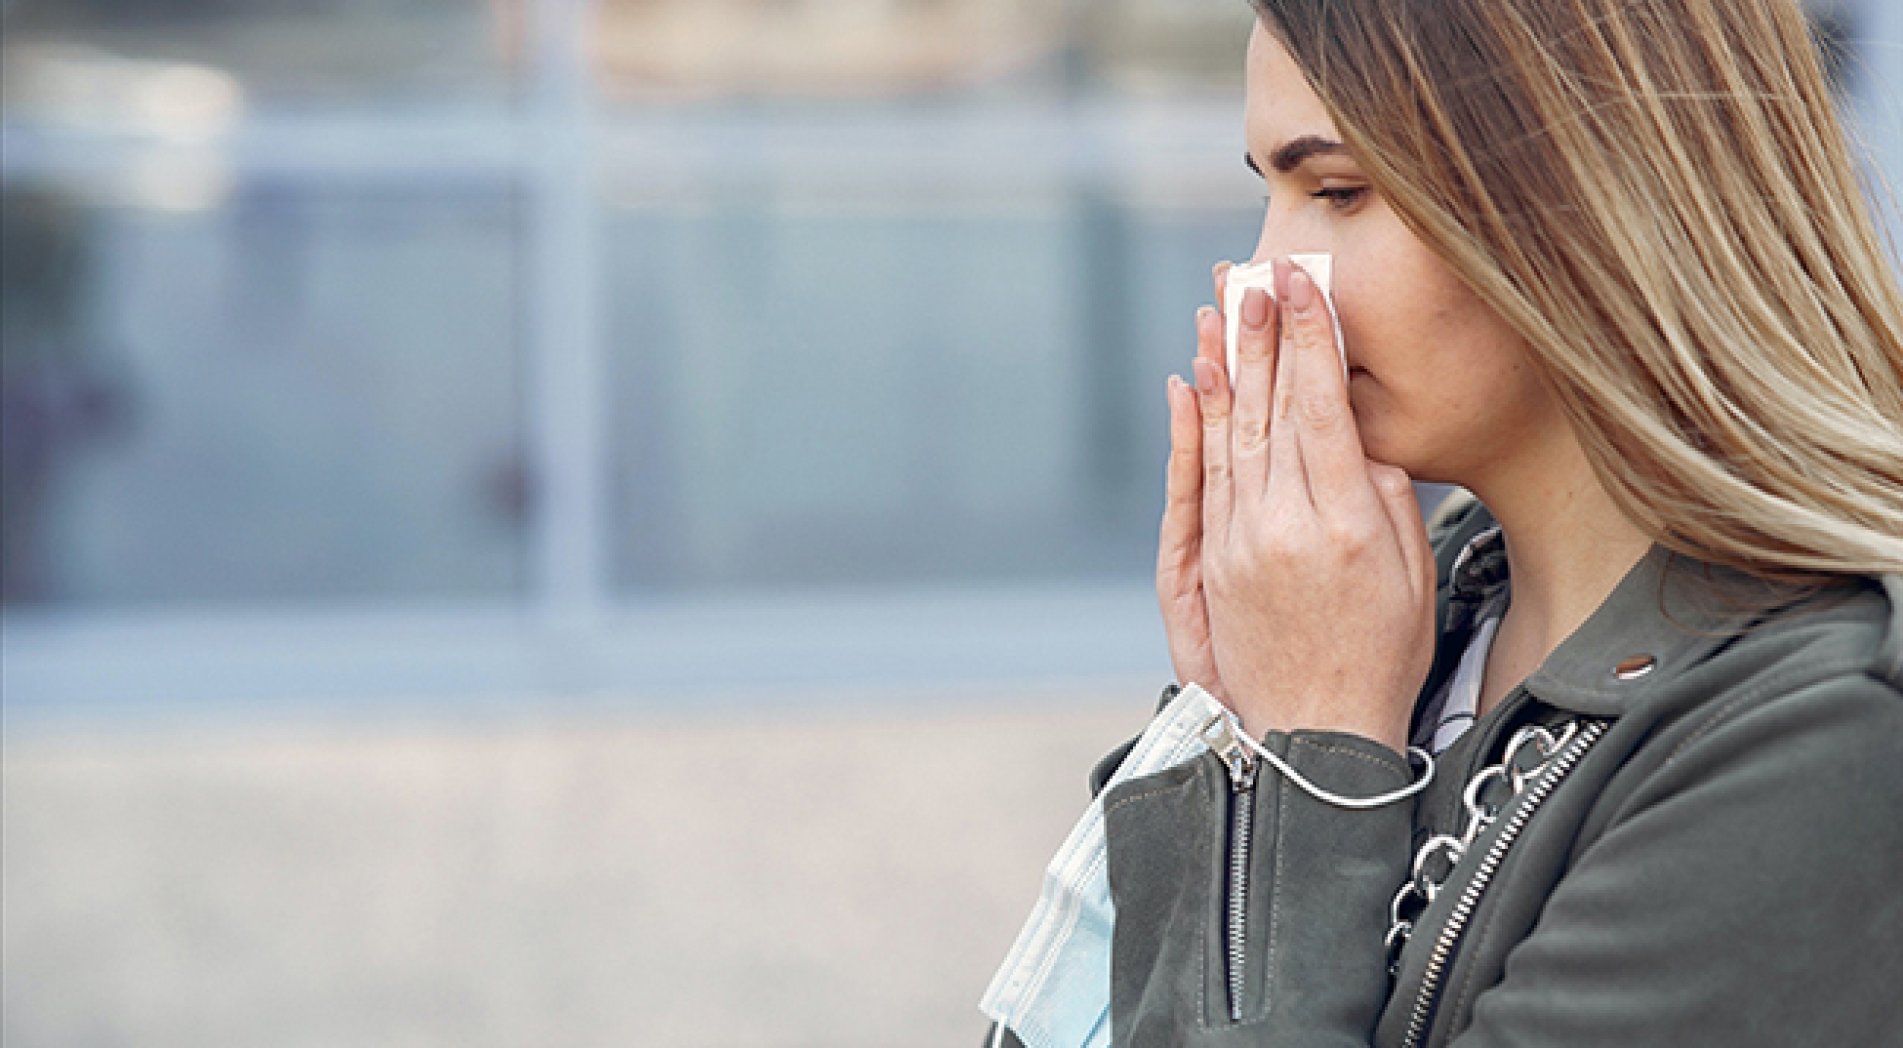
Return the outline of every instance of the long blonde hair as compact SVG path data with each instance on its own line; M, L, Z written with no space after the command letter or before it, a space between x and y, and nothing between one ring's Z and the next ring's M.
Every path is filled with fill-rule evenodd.
M1765 577L1812 581L1845 573L1903 573L1903 299L1868 208L1809 26L1795 0L1253 0L1264 25L1284 43L1332 115L1345 142L1397 213L1530 344L1607 492L1636 524L1668 548Z

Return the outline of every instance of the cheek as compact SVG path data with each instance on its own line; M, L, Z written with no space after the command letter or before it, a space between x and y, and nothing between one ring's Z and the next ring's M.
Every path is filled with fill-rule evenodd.
M1479 298L1438 265L1424 266L1415 258L1361 260L1355 269L1362 279L1338 275L1335 302L1351 363L1397 383L1413 375L1417 381L1451 370L1461 372L1484 360L1491 362L1517 342Z
M1405 370L1433 346L1435 332L1443 331L1457 312L1447 303L1419 293L1418 287L1383 273L1381 269L1363 262L1367 268L1357 268L1358 279L1338 267L1334 302L1350 364L1377 373Z
M1358 419L1369 430L1363 435L1383 442L1427 437L1421 430L1459 429L1465 420L1529 400L1539 378L1510 330L1462 286L1441 287L1430 278L1410 286L1399 280L1370 281L1343 288L1337 301L1351 364L1367 373L1356 376L1350 389Z

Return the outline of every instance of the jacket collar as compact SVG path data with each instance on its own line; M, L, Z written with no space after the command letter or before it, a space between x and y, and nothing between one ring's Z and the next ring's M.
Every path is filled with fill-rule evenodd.
M1769 581L1682 555L1655 543L1584 623L1555 649L1523 685L1530 694L1548 705L1591 716L1617 716L1661 690L1772 615L1806 599L1815 591ZM1510 586L1510 572L1499 528L1482 509L1469 518L1447 577L1443 637L1466 637L1482 613L1497 613ZM1892 680L1903 679L1903 577L1881 579L1891 610L1888 640L1878 662L1887 661ZM1456 653L1466 643L1462 639L1449 650ZM1437 665L1436 679L1447 669Z
M1615 716L1641 702L1711 656L1768 615L1802 600L1806 591L1693 559L1654 544L1585 622L1553 651L1525 683L1526 690L1547 704L1588 715Z

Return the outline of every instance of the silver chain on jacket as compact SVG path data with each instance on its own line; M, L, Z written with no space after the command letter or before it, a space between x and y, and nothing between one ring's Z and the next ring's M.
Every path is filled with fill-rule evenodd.
M1557 732L1539 724L1522 727L1510 740L1500 762L1481 769L1467 783L1461 795L1467 821L1461 835L1438 834L1425 841L1415 854L1409 879L1400 886L1390 905L1390 928L1385 938L1391 973L1398 967L1399 958L1422 912L1447 883L1459 862L1476 840L1532 782L1580 733L1580 721L1571 721ZM1598 723L1590 733L1595 739L1604 726Z

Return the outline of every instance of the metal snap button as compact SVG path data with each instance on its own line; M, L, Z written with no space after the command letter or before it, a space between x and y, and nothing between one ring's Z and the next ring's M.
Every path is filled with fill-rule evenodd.
M1632 681L1646 676L1656 668L1657 662L1655 656L1648 654L1634 654L1623 659L1613 668L1614 676L1621 681Z

